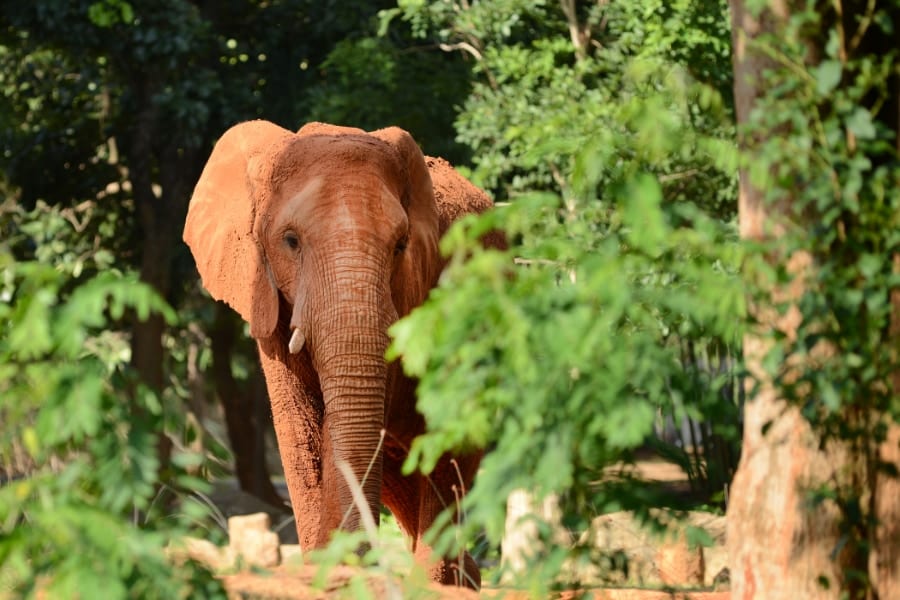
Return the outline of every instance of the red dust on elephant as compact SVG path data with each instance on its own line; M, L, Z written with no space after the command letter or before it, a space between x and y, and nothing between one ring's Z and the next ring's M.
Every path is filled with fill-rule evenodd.
M216 144L192 196L184 232L205 287L214 298L228 303L248 322L264 369L281 456L301 544L307 549L327 544L332 531L360 529L360 510L338 465L346 463L361 486L370 512L377 518L381 501L390 509L411 541L416 557L430 565L430 574L435 581L479 587L480 574L471 556L435 558L421 538L441 510L454 504L459 489L469 489L481 454L446 456L428 479L418 474L402 475L401 468L413 438L424 430L424 421L415 408L415 382L406 377L397 363L386 364L387 327L422 303L445 266L437 247L440 238L456 217L490 208L491 200L444 161L425 157L409 134L395 127L367 133L361 130L313 123L294 133L265 121L251 121L231 127Z

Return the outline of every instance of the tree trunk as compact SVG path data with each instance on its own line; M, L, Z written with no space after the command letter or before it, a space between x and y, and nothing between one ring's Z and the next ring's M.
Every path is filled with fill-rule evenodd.
M801 319L796 306L779 315L773 305L798 300L816 267L810 255L798 252L786 257L774 249L767 255L772 264L783 263L794 279L786 288L770 290L772 304L750 306L760 327L744 339L745 364L758 385L746 404L742 457L732 485L728 510L728 544L733 598L775 599L860 597L885 599L899 597L897 516L900 499L896 479L882 478L872 466L870 441L824 440L802 415L796 402L788 402L761 365L775 330L791 342ZM777 65L749 42L763 33L780 34L780 28L791 15L792 4L775 0L755 18L742 0L731 1L733 32L735 109L739 128L747 123L758 98L766 91L759 83L762 71ZM777 205L765 203L763 192L751 183L747 169L740 172L739 216L741 237L761 241L777 240L787 219L802 222L803 218L791 205L791 197ZM862 506L869 504L882 522L874 534L848 531L839 505L830 499L812 503L810 491L820 488L851 490ZM880 452L897 466L897 435L895 427ZM764 133L754 132L757 137L740 140L742 149L751 158ZM876 416L848 406L847 418L873 424ZM783 358L785 364L801 368L816 356ZM855 536L864 544L846 543ZM815 57L814 40L807 40ZM863 579L868 571L871 589Z
M124 152L141 231L140 264L140 280L153 287L164 299L170 300L172 264L181 241L181 234L191 192L202 167L199 148L185 147L169 130L172 124L165 123L155 99L160 85L154 76L142 73L132 85L139 108ZM131 361L141 381L160 397L166 385L165 356L163 341L166 325L162 315L152 313L146 320L135 320L132 328ZM164 432L160 432L158 443L161 477L165 480L173 443Z
M168 263L160 253L168 253L167 240L161 239L158 223L154 213L154 205L157 201L153 189L153 158L154 133L158 113L153 102L154 87L147 80L134 86L135 93L143 107L136 115L134 129L125 152L129 178L142 231L140 278L165 297L168 291ZM162 338L165 328L164 320L159 314L152 314L147 319L135 321L132 328L131 349L131 361L142 383L160 396L164 387L163 353ZM173 444L163 431L158 436L158 455L161 480L165 480Z

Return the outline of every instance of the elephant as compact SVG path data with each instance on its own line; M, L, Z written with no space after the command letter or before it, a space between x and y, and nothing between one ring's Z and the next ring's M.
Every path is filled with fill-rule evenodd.
M266 380L279 449L301 545L306 549L325 546L333 531L361 529L360 503L352 496L361 489L368 511L377 521L382 501L408 536L415 558L426 565L433 581L479 588L481 576L472 556L438 557L421 537L444 508L455 505L471 485L481 458L480 450L444 456L429 477L403 474L402 467L413 439L424 431L424 419L416 409L415 381L405 375L398 361L385 361L389 326L424 301L446 265L437 244L451 223L464 214L483 212L493 205L489 197L442 159L425 157L409 133L395 126L374 131L317 123L306 124L297 133L260 119L234 125L217 141L190 199L183 237L193 254L204 287L214 299L227 303L248 322ZM502 235L490 233L482 239L486 245L503 246Z

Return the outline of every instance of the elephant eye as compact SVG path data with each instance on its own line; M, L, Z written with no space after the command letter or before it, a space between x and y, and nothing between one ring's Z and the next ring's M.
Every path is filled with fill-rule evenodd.
M409 236L407 234L398 240L394 250L395 255L398 255L405 251L408 245L409 240Z
M286 231L283 236L283 240L288 247L292 250L297 251L300 247L300 243L299 236L295 232L291 231Z

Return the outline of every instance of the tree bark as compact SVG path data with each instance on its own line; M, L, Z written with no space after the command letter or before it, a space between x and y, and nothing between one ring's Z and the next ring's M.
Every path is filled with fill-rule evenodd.
M138 106L124 154L141 231L140 262L140 279L155 289L165 299L171 302L172 264L181 241L181 233L192 189L201 169L200 148L183 146L169 130L155 98L161 86L158 79L150 73L141 73L131 84ZM152 314L143 320L136 320L132 326L131 361L141 381L159 396L166 385L166 356L162 340L167 326L160 314ZM158 442L161 477L165 480L173 445L166 434L161 431Z
M134 85L135 94L142 108L136 115L129 143L125 149L126 161L138 218L142 231L141 239L142 245L140 273L141 280L154 288L165 298L168 291L168 263L158 253L168 251L166 240L161 239L153 208L156 201L153 189L153 156L154 134L158 113L152 98L155 89L149 79ZM141 382L158 395L162 394L164 386L163 353L162 338L165 328L164 320L161 315L151 314L147 319L135 321L132 327L131 350L131 361ZM159 432L157 449L161 479L165 480L173 446L172 442L164 432Z
M771 304L750 306L759 327L744 339L745 362L757 385L746 402L742 457L732 485L728 510L728 544L733 598L773 599L861 597L885 599L899 597L897 516L900 499L896 480L879 476L864 446L870 442L825 441L810 425L794 402L789 402L762 367L762 360L771 346L772 332L780 332L791 342L801 320L796 305L781 315L775 309L775 304L798 300L816 267L810 255L798 252L785 257L773 249L768 255L769 262L785 264L794 281L784 289L771 289ZM778 33L794 7L788 2L774 0L755 18L741 0L731 1L733 31L735 108L739 128L748 122L750 114L764 90L759 81L764 70L776 65L749 43L763 33ZM802 224L804 217L792 208L790 197L778 204L766 204L763 191L752 184L746 169L740 171L739 218L741 237L764 242L775 240L783 233L788 220ZM881 521L874 536L862 534L872 551L860 551L858 546L848 542L840 507L833 501L810 502L810 492L821 487L850 489L864 506L868 501ZM898 436L895 427L881 448L881 455L896 465ZM872 423L877 416L848 407L848 417ZM740 139L742 150L752 159L758 138ZM801 368L816 357L785 357L785 364ZM854 575L868 572L872 588ZM778 136L778 130L766 134Z

